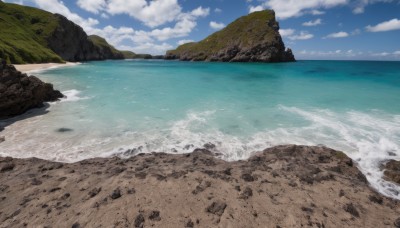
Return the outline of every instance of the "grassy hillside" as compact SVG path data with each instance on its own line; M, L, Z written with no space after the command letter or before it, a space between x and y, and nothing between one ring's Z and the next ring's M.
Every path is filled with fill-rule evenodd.
M105 39L99 36L95 35L91 35L90 37L89 35L89 40L91 40L94 44L102 49L107 49L111 50L112 53L116 55L121 54L121 52L108 43Z
M148 54L137 54L133 52L129 51L121 51L124 56L125 59L152 59L153 57L152 55Z
M55 62L64 62L61 58L50 49L47 46L46 39L54 30L57 26L57 21L51 13L41 10L35 8L0 2L0 58L4 58L8 59L13 63L32 63Z
M271 40L275 39L275 32L271 27L266 26L266 22L271 20L275 21L274 11L266 10L264 11L255 12L245 16L244 16L236 20L223 29L211 35L198 43L188 43L180 46L175 50L168 51L166 55L178 55L189 52L197 55L208 56L221 50L229 46L238 45L242 47L251 46L255 43L267 42Z

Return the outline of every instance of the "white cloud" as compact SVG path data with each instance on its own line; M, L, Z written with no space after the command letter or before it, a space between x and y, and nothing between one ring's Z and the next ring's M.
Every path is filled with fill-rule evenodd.
M250 6L250 12L258 11L264 9L270 8L275 10L276 14L279 19L286 19L292 17L297 17L302 15L306 13L323 13L318 9L325 9L341 5L347 4L349 0L309 0L305 1L293 0L288 0L284 1L280 0L265 0L261 5L255 6Z
M291 35L287 37L291 40L306 40L311 39L315 36L314 35L309 33L305 31L301 31L299 34Z
M258 5L260 6L250 6L249 9L249 13L252 13L257 11L261 11L265 9L262 5Z
M220 23L213 21L212 20L209 24L209 25L212 29L219 30L225 27L226 25L224 23Z
M382 52L380 53L374 53L370 55L380 57L385 57L391 55L391 53L386 52Z
M83 9L90 12L97 14L103 9L105 8L107 4L105 0L78 0L77 3L78 6Z
M400 50L398 51L393 52L393 55L400 55Z
M158 44L150 42L146 42L148 43L142 43L135 46L120 46L119 48L122 50L127 50L132 51L136 53L141 53L157 55L156 54L164 53L168 50L170 50L174 48L173 46L167 43Z
M322 15L326 13L323 11L317 10L313 10L309 12L311 13L309 14L316 15Z
M205 17L209 15L210 9L208 8L204 8L200 6L200 7L197 8L190 13L192 16L199 17Z
M215 8L214 11L216 13L221 13L223 11L219 8Z
M349 36L350 35L346 32L341 31L339 32L330 34L323 38L344 38Z
M282 37L287 37L293 35L295 31L294 29L280 29L279 32Z
M317 20L305 22L301 25L306 26L310 26L308 27L312 26L316 26L322 24L322 19L315 19Z
M355 2L355 8L353 9L353 13L356 14L360 14L364 13L365 9L365 7L371 4L380 3L378 2L389 3L394 1L398 1L400 4L400 1L396 0L358 0L356 1Z
M255 6L251 5L249 8L250 12L259 11L265 9L274 9L278 18L281 19L285 19L293 17L297 17L305 14L320 15L326 13L320 9L327 9L335 7L344 5L348 5L353 8L353 13L357 14L362 13L367 5L376 3L381 2L387 3L392 2L400 2L399 0L284 0L259 0L260 4Z
M176 43L179 45L182 45L188 43L194 42L194 40L180 40Z
M382 32L395 30L399 30L400 28L400 20L395 18L396 19L394 19L380 23L374 26L368 25L366 28L367 31L372 32Z

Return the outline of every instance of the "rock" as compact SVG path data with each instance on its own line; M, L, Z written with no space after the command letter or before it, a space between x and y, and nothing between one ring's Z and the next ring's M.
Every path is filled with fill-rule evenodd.
M378 204L382 204L383 202L383 198L381 196L375 195L370 195L369 198L370 201Z
M253 196L253 192L251 188L250 187L246 187L240 195L240 198L243 199L247 199Z
M388 162L383 166L385 179L392 182L399 184L400 184L400 161L391 160Z
M227 207L226 203L220 201L216 201L214 202L210 205L210 206L206 208L206 212L220 216L224 213L226 207Z
M349 203L344 206L344 210L355 217L360 217L360 215L358 211L355 206L351 203Z
M6 88L0 92L0 119L3 119L13 117L22 114L28 110L34 108L42 107L44 102L53 102L64 96L58 90L54 90L52 84L42 82L41 80L34 76L28 76L16 70L14 66L9 65L0 75L0 86Z
M152 211L149 216L149 219L153 221L159 221L161 220L160 213L159 211Z
M194 224L192 220L190 219L188 219L185 225L185 228L193 228L194 226Z
M81 227L79 223L77 222L73 224L71 228L80 228Z
M10 162L8 163L6 163L1 166L0 171L0 172L4 172L11 171L15 168L15 164Z
M114 190L110 196L113 200L120 198L122 196L121 193L120 189L118 188Z
M203 145L204 149L208 150L212 151L210 150L215 150L216 149L216 145L215 145L212 143L207 143Z
M394 224L396 228L400 228L400 217L395 220Z
M279 33L279 25L275 18L275 12L271 10L265 10L252 13L242 17L233 22L220 31L216 32L205 39L197 43L188 43L180 46L175 50L168 51L165 56L165 59L178 59L184 61L209 61L232 62L281 62L296 61L290 49L285 50L285 46Z
M40 185L42 184L42 181L39 180L35 178L34 178L31 183L33 185L37 185L35 186Z
M145 221L144 216L141 214L139 214L136 218L134 222L134 224L135 228L142 228L144 227L144 223Z
M0 136L0 143L1 143L5 141L5 136ZM0 130L1 131L1 129ZM1 128L1 127L0 127Z
M243 173L245 174L241 174L243 175L241 176L243 180L245 180L247 182L253 182L255 180L253 176L252 175L248 173Z
M63 133L68 132L74 131L72 130L74 129L66 128L60 128L56 130L58 131L57 132Z

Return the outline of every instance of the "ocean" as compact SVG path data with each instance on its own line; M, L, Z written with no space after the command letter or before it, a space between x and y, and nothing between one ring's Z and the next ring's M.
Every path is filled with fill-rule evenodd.
M45 109L33 110L21 117L0 122L6 128L0 134L6 136L6 141L0 144L0 156L9 156L21 158L34 157L63 162L72 162L95 157L105 157L115 155L126 157L148 152L188 153L197 148L207 147L220 154L221 159L231 161L245 159L256 152L272 146L284 144L320 145L343 151L356 162L373 187L385 195L400 199L400 187L383 180L379 165L384 161L390 159L400 160L400 62L334 61L300 61L293 63L264 64L260 63L212 63L153 60L128 60L120 61L88 62L76 66L53 69L33 73L43 80L52 83L68 97L61 101L52 103Z

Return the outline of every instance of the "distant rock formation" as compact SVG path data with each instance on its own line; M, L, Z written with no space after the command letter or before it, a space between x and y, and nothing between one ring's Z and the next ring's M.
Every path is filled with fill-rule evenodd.
M53 102L64 96L58 90L54 90L52 84L42 82L41 80L34 76L28 76L16 70L14 66L10 65L5 69L0 71L0 119L8 118L22 114L32 108L41 107L44 102Z
M294 55L290 49L286 49L279 32L279 25L275 18L275 12L271 10L266 10L255 12L240 18L235 21L222 30L215 33L203 40L197 43L188 43L180 46L175 50L168 51L164 59L178 59L184 61L210 61L233 62L286 62L295 61Z

